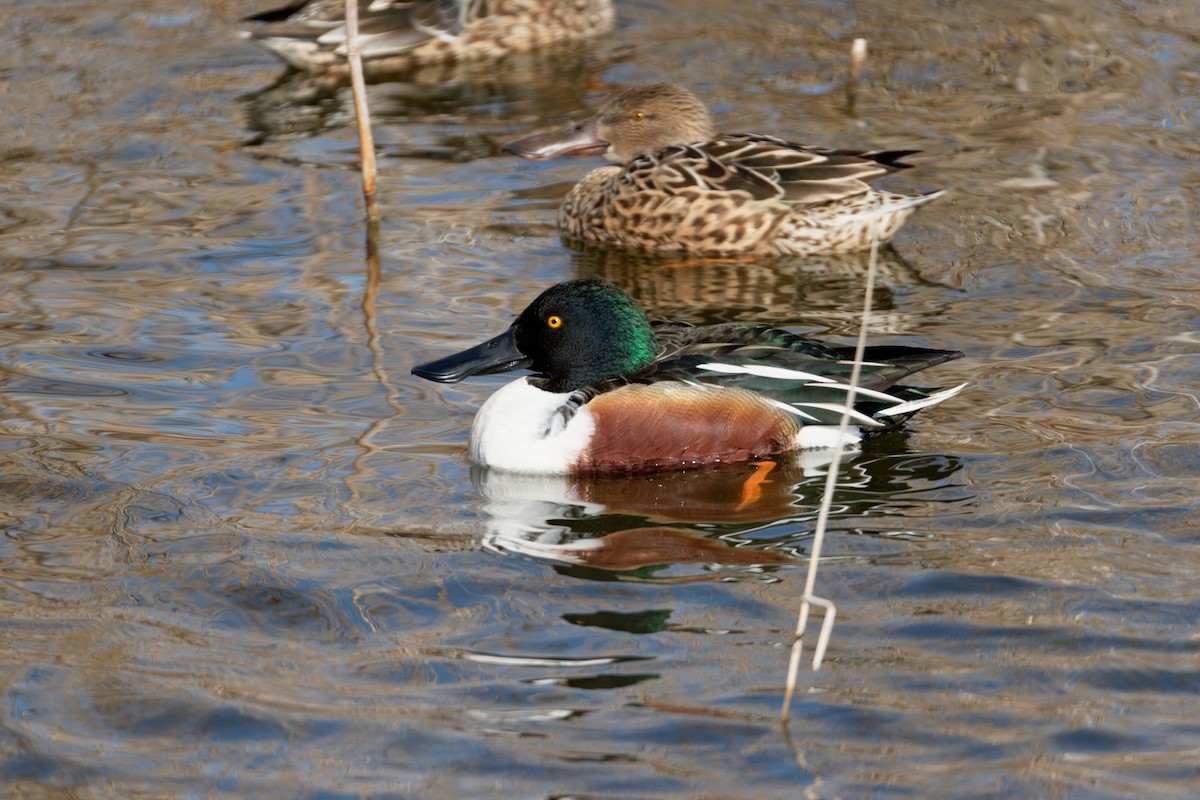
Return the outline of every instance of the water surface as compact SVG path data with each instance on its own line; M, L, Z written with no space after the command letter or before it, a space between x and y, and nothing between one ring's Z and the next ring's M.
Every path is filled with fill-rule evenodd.
M0 675L0 780L7 796L38 797L1191 797L1200 789L1198 535L1200 456L1199 216L1200 10L1191 2L1081 3L619 2L620 30L588 48L370 87L381 159L382 279L369 293L352 122L344 86L285 77L270 55L234 35L250 4L212 0L154 11L123 1L17 2L1 12L0 84L10 122L0 145L0 404ZM956 190L916 216L884 254L872 324L876 341L964 349L968 357L936 368L939 383L972 382L967 392L919 416L906 433L873 441L843 467L818 589L840 612L825 669L805 672L786 736L776 717L824 469L820 459L781 459L756 500L742 494L754 466L599 480L526 479L473 469L463 453L470 417L503 376L443 387L412 378L409 367L494 335L545 285L572 276L604 275L623 284L654 313L697 322L760 318L846 342L858 327L864 262L856 257L767 263L674 261L565 248L552 228L557 200L593 161L517 162L498 151L505 139L577 116L624 86L658 79L685 83L713 105L721 126L843 146L915 147L940 155L938 164L890 179L895 188ZM847 50L856 35L871 42L865 77L852 107L842 92Z

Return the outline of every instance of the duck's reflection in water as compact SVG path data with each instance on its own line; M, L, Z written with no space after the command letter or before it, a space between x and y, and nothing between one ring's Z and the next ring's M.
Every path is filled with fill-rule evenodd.
M561 118L582 106L598 66L585 48L567 46L517 55L497 63L468 63L422 68L370 80L367 89L368 106L385 146L392 137L397 140L385 150L386 154L463 161L499 154L499 144L521 126L534 126ZM352 99L347 77L290 71L281 74L273 84L243 96L248 128L255 136L252 144L261 144L280 136L313 136L353 123ZM432 141L424 152L401 134L389 137L390 126L433 125L440 133L429 131Z
M603 277L622 287L653 317L705 324L749 320L788 326L801 322L836 330L855 331L861 318L863 285L869 266L870 254L856 253L801 257L755 258L720 258L661 253L646 253L569 241L581 250L572 255L578 277ZM931 312L930 307L910 312L897 307L895 288L930 284L890 245L879 250L876 266L877 282L871 320L872 335L913 333Z
M765 460L662 473L609 476L518 475L475 467L471 477L483 496L487 519L483 545L498 552L517 553L569 566L578 576L606 580L701 580L737 576L764 578L780 565L803 560L820 503L830 452L800 452ZM964 499L956 490L945 491L960 464L947 456L904 453L902 435L888 447L869 441L867 453L847 454L842 466L831 518L834 528L864 517L915 516L934 503L960 502Z

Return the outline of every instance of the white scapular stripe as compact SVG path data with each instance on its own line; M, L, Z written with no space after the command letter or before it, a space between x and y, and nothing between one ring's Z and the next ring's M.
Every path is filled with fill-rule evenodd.
M838 414L847 414L852 422L870 427L880 427L883 425L879 421L865 414L847 406L834 403L805 403L801 402L794 405L810 408L823 409Z
M878 411L871 417L847 406L834 403L800 402L788 404L772 400L773 404L812 421L818 419L803 411L801 407L826 410L839 414L846 413L855 423L871 427L882 427L879 418L903 415L937 404L959 393L968 384L964 384L938 392L923 398L902 402L892 395L860 386L854 389L855 398L867 398L895 404L890 407ZM839 389L849 394L851 387L828 377L802 371L767 365L750 364L746 365L711 362L699 365L698 369L725 374L744 374L773 379L806 381L828 389Z
M937 392L927 397L905 402L884 410L877 412L876 416L894 416L911 413L926 407L937 404L957 394L969 384L964 383L955 387Z
M769 398L764 398L771 404L780 408L792 414L814 422L818 421L818 418L805 412L798 408L789 404Z
M788 380L802 380L824 384L834 383L833 379L807 372L768 365L745 365L729 364L713 362L711 363L698 365L698 368L710 371L731 374L745 374L775 379Z

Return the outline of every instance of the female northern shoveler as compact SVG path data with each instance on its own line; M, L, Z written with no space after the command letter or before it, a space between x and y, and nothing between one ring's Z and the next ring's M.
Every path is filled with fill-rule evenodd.
M503 150L536 161L567 155L604 155L622 165L593 169L567 194L557 218L563 234L571 238L656 250L682 251L705 255L756 254L802 255L868 249L874 236L880 244L889 240L917 207L942 195L944 190L912 197L870 188L867 180L914 165L902 159L919 151L860 151L812 147L757 134L717 135L707 107L689 91L666 83L631 88L610 101L591 119L559 131L529 136L506 144Z
M457 61L496 58L606 32L613 27L614 11L610 0L360 0L360 49L367 72L386 73ZM292 66L305 71L337 71L346 69L344 0L302 0L291 5L245 18L249 21L269 23L251 36Z
M513 472L560 473L665 469L748 459L794 449L832 447L848 395L853 348L831 345L763 324L731 323L695 327L679 322L651 322L637 303L614 284L598 279L565 281L543 292L503 334L460 353L414 367L412 373L437 382L455 382L470 376L530 368L535 374L503 386L482 405L470 430L470 458L482 465ZM851 415L858 432L849 441L896 428L917 410L954 396L963 386L941 391L894 385L913 372L962 356L962 352L891 346L867 348Z

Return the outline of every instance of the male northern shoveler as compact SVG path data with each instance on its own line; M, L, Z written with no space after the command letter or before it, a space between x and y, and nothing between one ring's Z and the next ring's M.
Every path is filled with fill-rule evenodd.
M565 281L541 293L503 334L465 351L414 367L413 374L438 382L456 382L470 376L530 368L535 374L503 386L482 405L471 428L469 451L474 462L501 470L530 473L582 473L663 469L742 460L795 449L836 447L836 427L846 406L854 348L831 345L763 324L731 323L695 327L679 322L651 322L637 303L615 284L599 279ZM899 380L922 369L963 356L961 352L893 346L868 347L850 418L859 431L849 441L896 428L918 410L950 398L966 385L940 391L895 385Z
M360 50L368 73L398 72L424 66L461 61L504 57L561 42L604 33L613 27L614 11L610 0L360 0ZM302 0L291 5L245 18L267 24L251 36L286 62L301 70L320 72L346 70L346 36L343 0Z
M688 90L662 83L631 88L611 100L591 119L559 131L532 135L506 144L503 150L530 160L545 160L564 155L603 155L621 164L593 169L567 195L557 217L562 232L570 238L655 250L682 251L705 255L758 254L804 255L868 249L873 239L888 242L915 208L944 194L940 191L912 197L871 188L867 180L915 165L903 159L919 151L866 151L833 149L797 144L759 134L716 134L708 108Z

